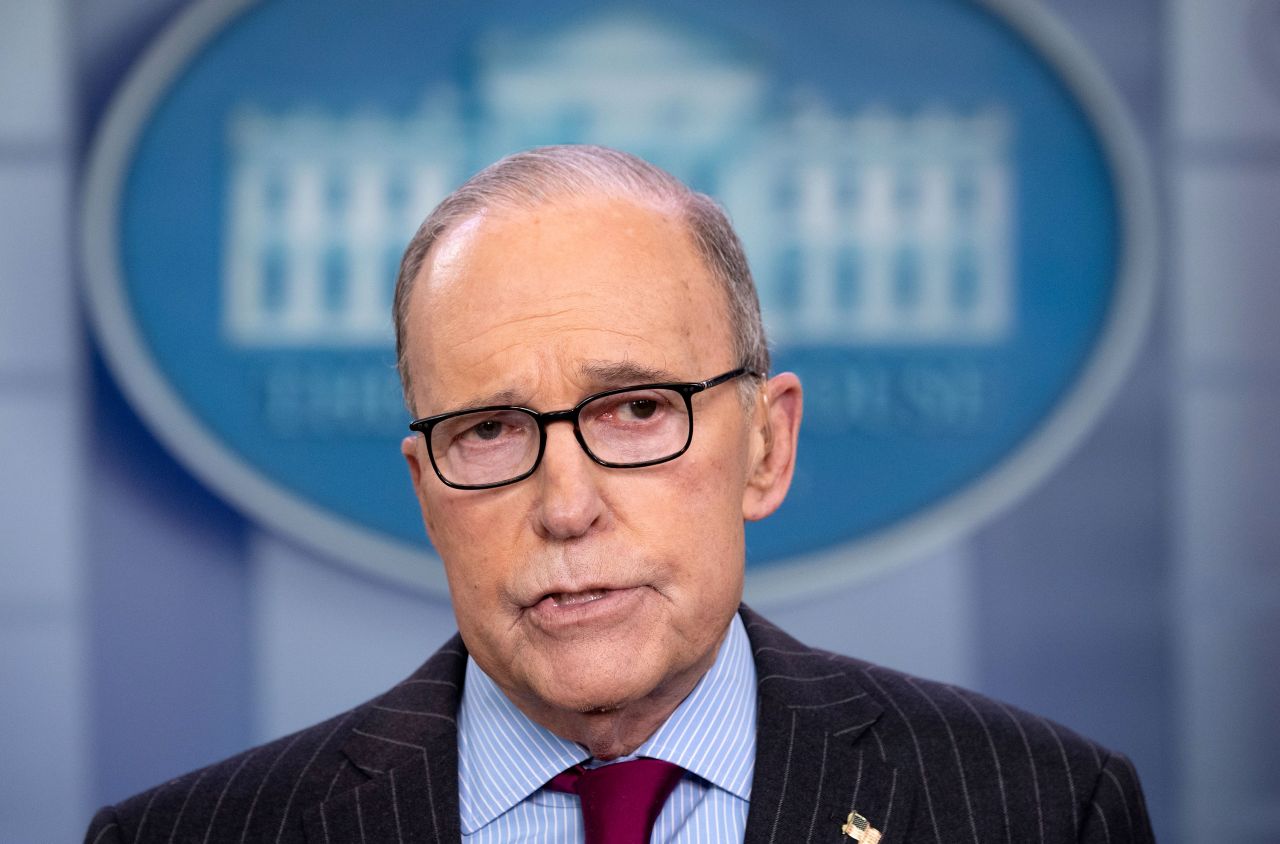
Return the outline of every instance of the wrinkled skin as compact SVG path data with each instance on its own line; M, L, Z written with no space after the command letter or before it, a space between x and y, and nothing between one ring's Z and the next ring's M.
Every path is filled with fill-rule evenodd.
M744 560L743 520L764 518L782 502L791 478L802 397L796 377L782 373L758 388L749 403L742 400L738 381L694 396L694 438L688 453L666 464L636 469L608 469L591 462L566 424L550 425L544 459L532 478L482 492L450 489L433 473L421 435L407 437L402 446L429 535L444 563L459 629L474 660L530 718L605 759L628 754L659 726L711 665L741 598ZM571 407L589 393L645 381L701 381L736 367L723 292L704 266L677 212L647 202L604 197L557 200L531 210L490 211L457 224L434 246L417 279L408 312L408 354L415 410L422 416L489 403L514 403L545 411Z

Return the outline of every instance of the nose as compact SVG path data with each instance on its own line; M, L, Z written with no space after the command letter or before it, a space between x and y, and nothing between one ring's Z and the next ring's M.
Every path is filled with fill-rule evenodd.
M535 531L544 538L562 540L584 536L604 518L605 506L598 485L601 467L594 463L579 445L570 424L553 424L546 427L546 444L542 460L534 477L539 493L534 513Z

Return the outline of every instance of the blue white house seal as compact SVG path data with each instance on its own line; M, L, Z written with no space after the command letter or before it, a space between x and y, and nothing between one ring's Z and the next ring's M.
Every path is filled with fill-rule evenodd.
M1042 480L1090 427L1119 384L1150 311L1154 246L1151 189L1138 143L1106 81L1048 13L1031 3L954 0L819 0L799 6L754 0L596 4L582 0L356 3L333 0L266 0L193 4L151 47L121 88L95 137L84 190L82 255L92 317L112 371L157 437L198 477L254 519L326 554L404 582L443 590L441 567L432 562L396 444L408 419L398 392L388 308L399 254L419 221L454 185L499 155L538 144L588 141L621 147L650 159L726 204L751 257L779 367L798 371L807 388L807 411L793 493L778 515L748 529L748 590L755 595L817 588L956 539Z

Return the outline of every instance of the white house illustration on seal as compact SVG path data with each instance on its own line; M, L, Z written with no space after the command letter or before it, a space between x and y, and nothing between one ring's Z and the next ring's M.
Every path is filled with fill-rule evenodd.
M841 115L816 97L794 97L788 108L771 107L766 73L715 44L650 18L614 14L599 17L536 40L494 33L477 46L472 89L430 91L413 115L329 114L304 108L270 114L246 104L229 125L230 167L223 253L223 330L228 342L243 348L381 346L392 343L388 312L399 254L426 212L474 169L508 151L567 138L591 140L634 151L723 200L747 248L773 340L779 345L993 345L1008 336L1016 321L1014 180L1010 121L997 109L962 115L941 108L902 115L884 106Z

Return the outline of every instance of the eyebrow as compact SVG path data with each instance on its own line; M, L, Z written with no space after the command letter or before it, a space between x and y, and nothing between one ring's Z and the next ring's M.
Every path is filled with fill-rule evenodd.
M636 384L670 382L680 380L669 371L643 365L630 361L601 361L586 361L578 366L579 374L587 381L603 389Z
M681 380L669 371L626 361L589 360L578 365L577 369L581 378L592 386L583 396L599 391L640 384L673 382ZM492 406L529 404L527 394L517 389L507 388L472 399L455 410L466 410Z

